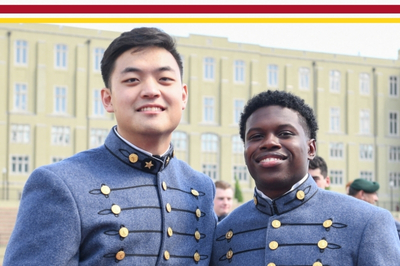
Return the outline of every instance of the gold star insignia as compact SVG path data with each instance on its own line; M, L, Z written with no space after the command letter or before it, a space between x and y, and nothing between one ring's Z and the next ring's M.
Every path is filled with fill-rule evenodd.
M155 165L152 164L152 161L148 161L150 162L145 162L146 166L145 164L145 168L151 169L151 167Z

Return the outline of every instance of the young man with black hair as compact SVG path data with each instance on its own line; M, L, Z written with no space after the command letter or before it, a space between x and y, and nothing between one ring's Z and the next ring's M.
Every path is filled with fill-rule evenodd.
M322 157L316 155L310 162L308 172L312 177L316 183L319 188L325 189L329 187L330 183L330 179L328 175L328 170L327 165L325 161Z
M102 61L102 71L105 87L102 91L102 98L105 109L115 115L117 126L112 129L101 147L82 152L60 162L36 169L29 178L24 189L16 224L5 254L4 265L114 265L118 262L122 265L209 265L212 241L217 221L213 210L214 184L209 177L192 169L185 163L175 158L170 136L179 123L182 112L186 105L188 94L186 85L182 83L182 63L172 38L167 34L155 28L138 28L122 34L112 42L105 52Z
M238 207L218 224L214 242L211 265L265 265L270 266L283 265L287 266L301 265L320 266L324 265L369 266L383 265L388 266L398 266L400 259L400 244L391 214L386 210L338 193L319 189L308 172L309 161L313 159L316 153L316 132L318 128L312 109L301 99L293 94L281 91L264 91L249 100L242 114L240 124L240 135L244 143L244 156L248 169L255 182L254 201L250 201Z

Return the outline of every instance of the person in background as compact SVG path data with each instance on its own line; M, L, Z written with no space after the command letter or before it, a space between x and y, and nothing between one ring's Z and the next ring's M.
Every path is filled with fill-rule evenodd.
M220 180L215 182L216 192L216 194L214 200L214 210L218 218L219 222L227 216L231 210L233 201L234 192L232 187L228 182Z
M328 170L327 165L325 161L322 157L318 156L315 156L313 160L310 161L309 166L308 173L312 176L318 187L325 189L329 187L330 185L330 179L328 175L327 176Z
M400 258L400 242L393 222L393 218L389 211L339 193L320 189L308 172L309 161L314 158L317 150L316 143L316 133L318 126L312 109L299 97L284 91L269 91L258 93L248 101L242 113L239 125L241 138L244 142L244 158L250 173L255 182L254 199L236 208L217 225L213 247L211 266L226 266L261 265L267 266L282 265L315 265L377 266L375 265L399 266Z

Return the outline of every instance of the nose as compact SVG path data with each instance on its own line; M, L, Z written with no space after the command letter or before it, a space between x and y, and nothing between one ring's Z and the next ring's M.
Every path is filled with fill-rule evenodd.
M141 93L141 97L144 98L156 98L160 96L160 91L158 87L158 83L152 79L146 79L142 84Z
M279 138L272 133L266 135L262 143L260 149L265 149L270 150L277 149L281 148L281 145L279 141Z

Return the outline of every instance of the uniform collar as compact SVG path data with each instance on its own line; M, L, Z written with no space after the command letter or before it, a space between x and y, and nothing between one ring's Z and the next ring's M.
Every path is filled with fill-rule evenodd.
M116 157L121 161L126 164L132 167L141 171L156 174L160 171L167 167L170 161L174 156L173 146L171 143L168 150L164 153L162 157L158 156L153 156L149 153L136 147L131 144L126 142L116 131L114 127L109 134L106 139L104 144L107 149Z
M302 205L312 198L318 190L316 183L309 174L307 178L304 182L294 189L283 195L273 200L265 198L255 188L254 195L254 203L259 211L269 215L279 215L290 211Z

